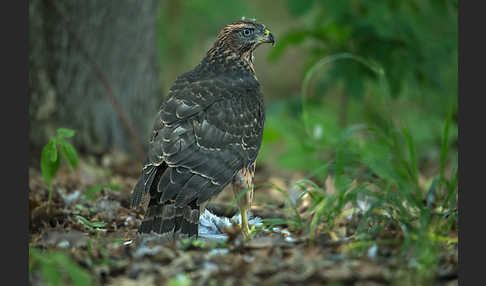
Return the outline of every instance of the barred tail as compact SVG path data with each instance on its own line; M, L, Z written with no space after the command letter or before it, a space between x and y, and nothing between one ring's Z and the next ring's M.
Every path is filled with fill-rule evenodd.
M194 204L192 204L180 207L176 207L174 203L169 201L165 203L160 203L156 200L152 199L149 204L145 217L140 226L139 231L141 233L149 233L152 231L167 237L169 239L175 240L179 238L197 238L198 233L199 215L200 214L199 207Z
M182 206L176 206L174 200L167 200L161 203L161 198L162 192L157 188L160 188L160 182L162 175L168 166L165 163L159 166L145 165L142 174L133 191L132 195L131 206L135 207L140 204L147 193L151 196L145 216L139 228L139 233L149 233L153 231L166 237L170 240L174 240L178 238L197 238L198 230L200 208L197 204L195 199L189 204ZM162 186L168 185L165 182Z

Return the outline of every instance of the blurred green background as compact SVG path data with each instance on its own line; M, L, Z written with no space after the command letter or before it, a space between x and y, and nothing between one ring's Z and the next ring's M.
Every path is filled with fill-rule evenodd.
M415 158L420 175L430 179L440 168L444 128L447 120L447 164L448 170L457 164L457 0L406 1L352 0L341 1L313 0L248 1L238 0L229 3L212 0L158 1L89 1L57 2L30 0L29 5L29 104L30 148L35 157L60 126L78 131L73 143L81 152L102 154L109 150L122 150L142 158L158 108L176 77L197 65L212 45L219 30L225 25L243 17L254 18L268 26L276 38L275 48L268 45L257 48L255 55L255 68L265 96L267 115L263 146L258 160L268 166L311 172L325 164L335 165L336 150L342 150L343 165L352 168L365 164L371 156L386 169L392 152L386 148L394 148L405 155L406 141L403 130L408 132L413 143ZM380 134L382 142L370 135L370 127ZM393 145L386 141L395 132L397 144Z
M457 152L457 1L334 1L322 0L296 1L232 1L231 5L225 5L218 1L194 1L162 1L158 23L158 44L163 85L166 92L177 76L195 66L212 44L218 30L226 24L242 17L255 18L269 27L277 40L276 47L260 47L256 53L256 71L264 92L267 108L267 116L263 148L258 161L286 168L312 171L335 158L337 149L344 148L343 164L349 168L372 157L386 170L391 154L385 139L370 141L370 132L354 131L345 143L342 138L352 127L377 128L388 140L393 132L406 129L414 143L416 160L421 174L428 177L438 171L445 118L451 117L448 134L449 164L457 164ZM406 145L404 136L398 136L398 144Z

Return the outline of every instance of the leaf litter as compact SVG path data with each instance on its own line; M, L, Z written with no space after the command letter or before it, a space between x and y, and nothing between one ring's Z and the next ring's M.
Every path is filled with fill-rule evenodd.
M57 192L53 192L52 201L47 204L48 188L43 182L40 170L29 168L30 247L46 255L62 250L73 263L76 271L89 274L93 285L292 285L415 285L401 276L407 277L407 267L397 260L398 246L395 242L375 243L356 249L365 249L360 252L352 251L349 245L353 240L353 228L358 224L358 220L369 207L369 202L358 201L358 209L341 216L339 224L332 232L320 232L310 244L308 235L285 224L270 226L264 224L265 219L284 220L291 216L284 202L287 198L271 187L257 188L249 223L254 229L250 240L244 240L239 230L238 223L241 219L236 207L227 203L232 201L232 193L226 190L216 199L209 204L206 211L201 215L198 240L185 240L174 242L162 242L156 234L141 235L136 232L143 217L143 207L129 208L130 193L138 178L136 163L123 160L123 164L116 165L116 160L103 155L103 166L110 171L102 172L93 159L80 160L80 166L74 172L63 166L54 181ZM457 285L457 243L450 246L441 257L435 280L436 285ZM33 262L29 277L32 285L44 285L48 282L42 274L41 262ZM285 187L285 181L277 175L267 174L264 169L257 173L256 183L264 186L267 181L279 182L280 188ZM60 272L61 278L76 284L76 276L70 276L70 269ZM299 211L303 213L310 202L304 197ZM84 192L91 188L97 191L87 199ZM290 190L294 184L288 183L286 187Z

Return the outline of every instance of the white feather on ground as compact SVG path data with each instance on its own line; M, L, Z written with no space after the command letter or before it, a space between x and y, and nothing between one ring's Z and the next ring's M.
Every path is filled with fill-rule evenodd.
M234 216L230 219L226 217L219 217L215 215L206 209L200 216L199 221L199 233L198 231L199 238L211 240L220 239L227 239L227 235L223 233L222 229L232 226L232 222L237 222L235 223L241 224L241 214L239 213ZM253 217L253 213L249 212L247 213L248 219L248 223L250 227L254 226L257 227L262 225L261 218L259 217Z

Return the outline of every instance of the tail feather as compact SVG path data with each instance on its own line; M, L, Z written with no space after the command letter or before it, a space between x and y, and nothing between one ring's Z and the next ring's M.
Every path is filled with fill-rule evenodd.
M182 215L178 216L175 222L174 232L174 236L183 238L188 237L193 237L197 238L200 212L199 207L192 206L188 205L181 208L175 207L182 210Z
M147 233L151 232L152 229L153 219L148 219L150 220L146 220L142 221L142 222L139 228L139 232L142 233Z
M199 206L197 203L196 193L190 192L184 188L192 190L209 185L209 181L205 178L199 176L195 176L183 168L174 168L168 167L165 163L159 166L145 165L142 174L133 191L131 203L132 207L135 207L141 203L146 194L150 194L150 198L145 216L139 228L139 233L149 233L154 232L162 235L170 240L175 240L179 238L197 238L199 221ZM177 197L179 191L181 195Z
M155 193L157 184L154 184L154 181L158 182L162 174L167 166L165 164L160 166L152 166L148 165L143 169L142 174L134 188L132 195L131 202L131 208L135 207L139 205L144 197L146 193Z
M131 206L132 208L135 207L140 204L140 203L145 192L144 190L145 188L143 179L139 179L136 185L132 194L131 202Z
M193 204L180 207L176 207L173 202L167 202L161 205L149 205L146 215L139 228L139 232L146 233L154 232L175 240L179 238L197 238L198 233L199 215L199 208Z

